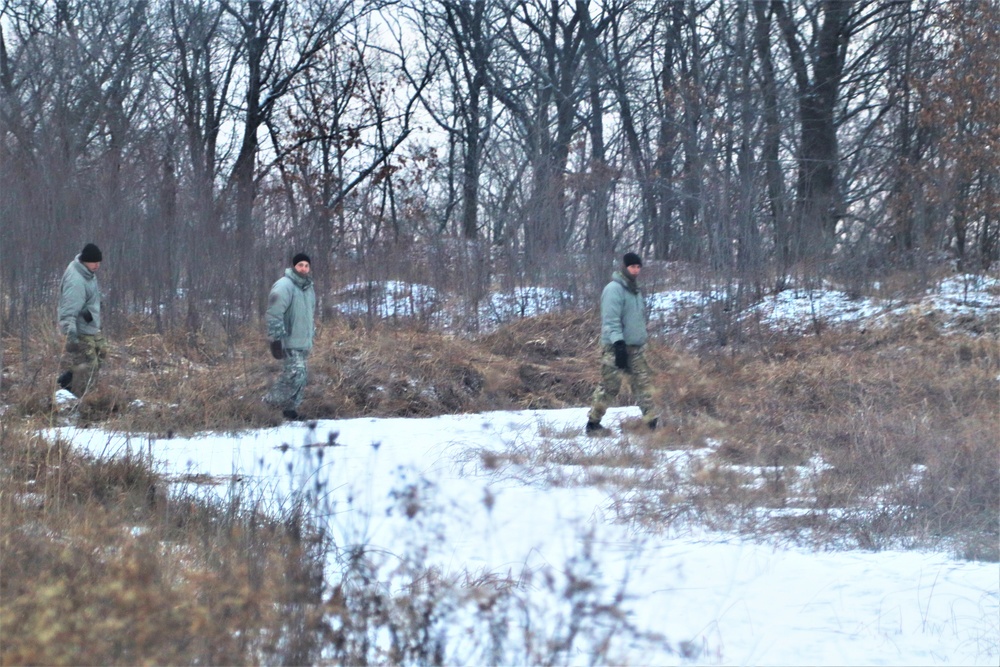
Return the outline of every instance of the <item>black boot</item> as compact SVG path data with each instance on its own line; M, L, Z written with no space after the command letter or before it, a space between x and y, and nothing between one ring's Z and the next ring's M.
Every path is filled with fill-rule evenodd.
M585 433L589 435L597 435L602 434L607 432L607 429L602 426L599 422L588 420L585 429Z
M657 427L658 423L658 418L655 417L648 422L647 421L647 425L650 431L654 431Z
M294 421L299 419L299 415L295 409L285 409L282 413L283 417L288 420Z
M73 374L72 370L67 370L59 375L57 379L58 385L63 389L69 389L72 383Z

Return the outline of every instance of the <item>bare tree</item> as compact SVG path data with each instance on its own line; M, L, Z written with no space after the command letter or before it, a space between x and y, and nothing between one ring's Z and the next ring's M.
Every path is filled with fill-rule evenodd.
M641 203L641 236L643 245L651 245L655 258L666 259L677 252L690 253L696 236L695 229L699 198L698 153L700 84L695 81L699 68L700 50L695 20L705 10L683 0L661 0L646 6L640 3L628 6L629 12L610 15L608 74L622 129L626 150ZM682 232L679 218L682 206L687 233ZM681 252L679 243L686 234L688 249Z
M496 24L501 14L500 3L490 0L474 0L470 2L440 0L413 6L414 23L428 46L428 71L439 71L440 87L433 87L434 96L427 94L421 96L422 103L437 125L448 134L450 145L457 146L460 156L458 164L459 197L461 209L459 226L463 239L477 240L480 234L479 195L484 150L489 140L494 115L488 82L490 61L497 46ZM411 85L418 86L417 76L409 75Z
M837 130L839 121L837 114L840 88L851 31L852 0L826 0L816 3L806 3L793 12L785 0L773 0L772 9L780 27L794 76L797 97L799 130L797 155L796 205L790 239L779 239L780 246L789 248L792 258L827 255L833 248L837 222L844 214L844 207L837 180L837 169L839 157ZM802 35L802 22L815 28L809 36ZM803 15L804 21L795 21L795 14Z
M791 233L788 209L786 202L786 190L781 160L782 127L779 110L778 84L770 36L773 22L773 7L761 2L754 2L753 7L755 20L753 38L757 58L762 120L761 157L763 164L770 221L781 275L786 273L792 262Z
M170 93L165 116L174 121L162 125L166 148L163 152L163 182L159 195L162 230L172 293L182 286L186 287L186 319L189 329L198 330L201 325L199 301L222 296L214 289L223 284L224 275L212 258L212 250L223 244L222 203L217 196L217 181L223 169L220 151L220 136L228 119L227 110L233 108L233 80L241 52L240 46L227 39L226 14L220 5L202 0L167 0L159 17L165 33L166 55L161 66L162 77Z
M319 248L331 249L353 241L358 252L380 235L385 220L393 236L403 233L395 199L394 175L400 167L393 160L411 133L416 101L430 77L427 71L409 88L401 87L394 61L407 57L400 42L400 51L390 53L364 21L347 23L339 32L337 41L320 50L311 68L304 72L287 108L287 123L275 117L268 124L276 151L274 167L282 173L289 209L303 208L307 235ZM346 207L351 197L364 188L370 196L377 191L380 211L374 217L361 200L355 201L357 225L349 229Z
M218 205L214 196L214 184L220 173L219 142L227 108L233 105L232 88L237 63L242 56L242 46L230 49L224 40L224 11L221 5L202 1L170 0L167 6L167 19L170 30L170 53L173 57L167 64L165 76L173 89L173 103L184 129L184 140L190 172L190 184L193 190L194 208L203 218L198 227L206 232L217 225Z
M257 188L260 130L271 121L280 102L305 71L312 67L319 52L329 43L343 23L351 7L349 0L337 0L299 5L282 0L249 0L243 5L237 6L227 0L220 0L221 7L237 22L238 30L236 35L242 56L244 94L241 112L241 143L229 177L236 194L233 212L237 256L240 260L237 272L241 283L251 285L254 239L262 228L253 223L253 209Z
M466 272L475 271L474 303L497 278L507 285L579 275L579 250L594 264L616 246L638 247L657 258L685 260L707 267L727 286L728 306L769 281L779 289L793 273L836 275L857 289L877 270L949 257L978 270L992 265L1000 252L997 77L998 21L995 3L880 2L876 0L608 0L598 3L581 0L398 0L0 0L0 271L6 327L51 299L56 268L87 240L106 248L110 312L155 313L159 327L171 326L173 302L187 299L186 326L197 330L214 307L231 324L255 317L271 273L256 271L259 262L279 262L291 243L309 246L316 253L399 259L373 263L401 273L418 260L397 252L402 243L464 250Z
M609 163L604 118L608 106L605 100L608 85L605 50L601 43L605 32L614 19L612 12L616 11L615 7L606 8L607 13L596 24L590 12L590 4L582 0L577 0L577 11L581 18L585 57L587 97L590 109L584 120L590 134L591 155L584 163L585 174L581 179L585 188L590 194L584 246L606 253L614 248L613 233L611 228L609 207L614 181L614 171Z
M26 266L14 261L9 266L21 285L36 287L23 291L25 308L34 298L48 298L46 274L86 239L102 239L111 259L133 250L138 235L122 234L122 229L141 225L141 204L136 185L145 175L137 165L140 157L127 150L144 136L145 114L151 90L151 57L146 4L109 0L97 3L37 2L25 0L4 5L2 64L2 149L11 159L2 160L7 177L4 197L12 208L11 225L4 224L3 252L24 252L31 246L35 260ZM121 296L131 286L117 273L106 282ZM109 298L108 309L113 310L119 301Z
M531 168L529 193L523 214L524 251L529 266L537 269L546 255L566 251L573 231L566 215L566 174L571 142L577 129L577 109L582 93L580 70L582 62L582 24L577 5L570 10L556 0L522 0L511 5L506 12L507 25L502 37L513 58L492 63L491 90L515 120L523 141L526 158Z

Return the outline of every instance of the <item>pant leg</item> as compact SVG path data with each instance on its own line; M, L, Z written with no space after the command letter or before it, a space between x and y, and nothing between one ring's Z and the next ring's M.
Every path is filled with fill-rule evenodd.
M102 359L107 355L107 343L101 335L82 335L78 337L79 347L75 352L66 351L64 367L72 371L73 375L69 389L76 397L81 397L88 391L95 387L98 379Z
M306 360L309 352L302 350L286 349L282 371L278 379L265 396L263 401L282 409L297 409L303 400L304 389L307 381L307 369Z
M644 354L644 346L634 348L629 348L630 365L631 369L630 379L632 391L637 404L640 408L644 422L648 423L660 417L656 409L654 399L654 386L652 380L652 372Z
M102 367L103 365L103 360L107 357L109 345L107 341L101 333L94 336L96 356Z
M620 391L623 377L625 372L615 366L615 354L613 346L604 346L600 361L601 367L601 379L593 394L591 407L588 417L588 421L599 423L608 409L611 398L617 396Z

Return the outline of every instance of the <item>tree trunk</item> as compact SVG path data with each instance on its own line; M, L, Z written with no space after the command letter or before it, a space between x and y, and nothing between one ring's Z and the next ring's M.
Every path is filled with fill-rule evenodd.
M837 174L838 151L836 106L839 98L839 89L849 37L848 20L853 4L852 0L823 0L821 7L823 17L812 54L804 52L796 29L783 1L776 0L772 5L779 20L789 53L796 79L800 129L797 159L798 169L793 241L791 253L793 259L828 256L834 246L837 222L843 213L843 202L838 191ZM813 72L810 80L808 64L811 58Z

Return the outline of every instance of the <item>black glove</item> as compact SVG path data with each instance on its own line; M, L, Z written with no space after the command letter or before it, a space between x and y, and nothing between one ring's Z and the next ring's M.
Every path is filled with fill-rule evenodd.
M281 340L272 340L269 344L271 355L276 359L284 359L285 355Z
M80 314L83 320L88 323L93 323L93 316L89 310L85 310Z
M65 347L66 352L73 354L80 352L82 349L79 339L76 333L72 333L67 336Z
M620 369L628 371L629 367L628 355L626 345L622 339L613 344L615 355L615 366Z

